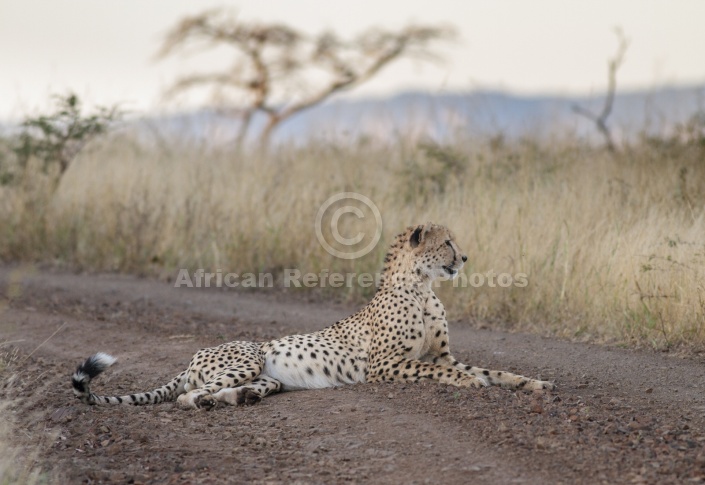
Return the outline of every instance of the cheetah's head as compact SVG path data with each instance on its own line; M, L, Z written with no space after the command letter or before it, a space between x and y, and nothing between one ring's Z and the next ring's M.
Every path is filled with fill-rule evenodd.
M430 223L409 228L410 233L408 244L413 256L414 272L419 276L424 275L432 280L439 278L455 278L465 262L467 261L467 257L458 246L451 231L447 227Z

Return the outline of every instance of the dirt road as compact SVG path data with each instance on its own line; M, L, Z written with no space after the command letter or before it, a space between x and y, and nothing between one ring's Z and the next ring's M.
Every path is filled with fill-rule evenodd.
M13 445L31 450L39 446L37 462L56 483L359 483L698 483L705 480L705 359L572 343L540 337L472 329L467 323L451 321L451 344L455 355L465 362L557 381L557 392L515 392L499 389L466 390L432 384L361 385L329 390L282 393L249 408L219 407L212 411L182 411L173 402L149 407L87 407L73 399L68 377L80 361L97 350L114 354L120 362L94 383L97 393L119 394L156 388L185 368L196 349L235 339L265 339L322 328L355 310L349 305L308 301L307 294L176 289L167 283L115 275L79 275L46 271L22 276L18 285L8 283L19 274L14 267L0 268L0 293L11 295L0 302L0 351L12 361L3 371L0 397L12 400L17 423Z

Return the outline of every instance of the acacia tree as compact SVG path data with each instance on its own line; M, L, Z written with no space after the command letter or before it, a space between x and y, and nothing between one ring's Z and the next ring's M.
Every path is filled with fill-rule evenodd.
M265 114L268 120L258 137L263 145L268 143L272 133L280 124L294 115L319 104L336 93L354 88L369 80L389 63L405 56L425 60L437 59L429 48L432 41L452 39L453 31L450 27L408 26L398 31L370 29L350 40L344 40L332 32L324 32L314 36L307 35L291 27L280 24L241 23L232 12L217 9L184 18L168 32L157 55L158 59L194 47L204 49L226 46L234 49L234 60L228 68L216 72L193 74L178 79L170 89L168 95L197 87L210 86L220 104L240 107L223 109L227 113L242 117L237 140L240 144L246 137L255 113ZM240 96L237 102L230 96L235 93Z

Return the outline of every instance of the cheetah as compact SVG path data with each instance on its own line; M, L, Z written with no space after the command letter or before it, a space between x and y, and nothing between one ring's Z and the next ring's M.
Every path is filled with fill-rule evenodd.
M448 328L445 308L432 289L432 283L439 278L455 278L467 260L450 231L444 226L429 223L410 227L396 237L387 255L377 292L369 304L354 314L320 331L263 342L236 341L197 351L187 369L163 386L149 392L112 397L95 395L90 389L90 381L117 360L106 353L96 353L80 365L72 376L73 392L78 399L90 405L128 404L143 405L175 400L185 408L213 409L220 403L235 405L253 405L265 397L278 391L324 388L350 384L389 381L415 382L425 380L461 387L480 387L495 385L511 389L555 389L554 383L529 378L503 371L490 370L460 363L450 352Z

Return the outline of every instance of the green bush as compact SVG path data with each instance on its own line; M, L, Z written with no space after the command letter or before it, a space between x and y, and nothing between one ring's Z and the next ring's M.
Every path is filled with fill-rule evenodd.
M117 121L121 116L121 112L115 107L107 108L99 107L95 113L83 116L81 102L77 95L71 93L64 96L56 96L56 108L53 113L25 119L21 125L23 129L18 136L13 148L19 166L25 168L32 157L39 160L44 171L48 172L53 165L58 165L58 178L64 174L76 156L85 146L89 142L98 136L106 133L113 122Z

